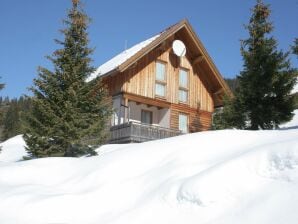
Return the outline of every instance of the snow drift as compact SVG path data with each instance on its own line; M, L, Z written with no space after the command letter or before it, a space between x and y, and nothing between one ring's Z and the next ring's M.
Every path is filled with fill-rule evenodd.
M59 223L81 224L116 223L144 224L161 223L179 224L184 223L228 224L233 223L249 224L253 223L270 224L284 223L291 224L298 223L298 129L271 131L240 131L232 130L203 132L139 144L127 145L109 145L99 148L99 156L87 158L49 158L18 162L13 162L12 158L0 157L0 207L0 223L10 224ZM10 150L23 151L24 141L18 136L2 144L4 156Z
M13 138L10 139L1 144L2 150L0 152L0 163L3 162L13 162L24 159L22 158L27 155L25 148L25 143L22 137L22 135L18 135Z

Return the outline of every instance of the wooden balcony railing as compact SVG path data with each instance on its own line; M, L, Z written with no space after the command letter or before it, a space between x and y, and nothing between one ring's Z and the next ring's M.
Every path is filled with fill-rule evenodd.
M173 137L181 134L181 131L157 126L150 125L148 124L138 123L130 121L130 122L110 127L111 136L110 134L110 143L121 143L138 142L142 142L159 139L171 137Z

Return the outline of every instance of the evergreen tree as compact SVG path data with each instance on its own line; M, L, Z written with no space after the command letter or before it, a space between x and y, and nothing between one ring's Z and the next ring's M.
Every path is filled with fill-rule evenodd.
M297 55L298 57L298 38L296 38L294 42L293 51L293 53Z
M2 125L1 138L3 141L8 139L19 134L23 134L24 132L24 126L21 118L23 113L30 113L31 103L31 99L28 97L21 97L17 99L8 100L10 101L7 104L2 106L1 111L3 112L4 116L3 115Z
M215 111L213 118L213 129L218 130L236 128L241 129L245 128L245 120L243 116L244 116L240 109L238 104L235 103L235 98L230 96L225 96L223 101L224 107L218 108Z
M88 47L87 27L89 19L83 10L79 0L72 0L72 8L69 10L67 19L64 22L66 27L62 32L64 36L64 41L55 40L62 48L55 51L48 59L53 63L54 67L53 71L41 67L38 69L39 73L39 77L34 80L34 85L31 89L34 95L32 99L32 112L26 116L26 133L24 136L27 146L27 150L32 157L63 156L95 155L94 147L103 143L106 137L106 125L111 113L110 101L107 96L107 92L105 88L99 80L95 80L88 83L84 80L95 70L90 64L91 61L90 56L93 50Z
M234 94L236 90L239 86L239 81L237 77L233 78L226 78L224 79L225 81L228 85Z
M298 38L296 38L294 42L294 46L292 46L293 53L296 54L296 55L298 59ZM294 95L295 107L295 109L298 109L298 93L297 91ZM297 77L298 77L298 69L296 69L296 71ZM298 84L298 78L297 78L296 83L296 87Z
M7 111L4 116L3 121L3 129L2 138L3 140L7 140L7 139L22 133L21 129L21 125L19 117L20 115L20 110L17 99L13 99L10 103L9 107Z
M278 126L281 123L291 120L293 116L294 104L293 96L290 94L295 82L295 70L291 67L288 54L281 51L277 50L277 41L269 34L273 31L273 26L269 19L270 11L269 6L264 4L261 0L257 0L257 3L253 9L249 24L246 28L249 33L249 38L241 42L241 53L243 57L244 67L239 77L239 87L236 92L233 104L242 115L243 120L238 122L246 125L243 128L255 130L260 129L271 129ZM235 119L238 119L236 114Z
M4 88L5 84L4 83L0 83L0 90L2 90ZM1 77L0 76L0 78L1 78ZM2 100L2 97L1 98Z
M2 121L3 117L2 109L3 107L4 102L2 97L1 96L0 106L1 110L0 111L0 121ZM5 85L2 83L0 83L0 90L2 90L3 89Z
M2 117L3 115L2 115L2 110L0 110L0 121L2 121L3 118ZM3 83L0 83L0 90L4 88L4 84ZM1 97L1 103L0 106L2 108L2 97ZM2 148L0 147L0 152L1 152ZM0 126L2 126L2 124ZM1 123L3 123L1 122ZM1 78L1 77L0 77Z

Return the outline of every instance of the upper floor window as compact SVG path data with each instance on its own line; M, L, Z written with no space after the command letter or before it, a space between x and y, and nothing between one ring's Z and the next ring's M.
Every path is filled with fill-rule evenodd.
M179 102L187 103L188 101L189 84L189 80L188 71L184 69L180 69L179 72Z
M158 61L157 63L156 61L156 69L155 86L155 95L163 97L165 97L166 93L166 64Z

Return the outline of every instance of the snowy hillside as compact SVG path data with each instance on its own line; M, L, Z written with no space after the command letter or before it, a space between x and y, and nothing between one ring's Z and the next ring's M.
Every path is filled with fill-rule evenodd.
M281 129L298 129L298 110L295 110L294 112L294 116L292 120L291 121L281 125L280 126Z
M1 144L2 149L0 153L0 165L2 161L3 162L13 162L17 161L22 160L23 156L26 156L27 154L25 148L25 143L22 137L22 135L18 135L13 138L10 139Z
M7 150L23 151L23 140L18 136L4 143L0 163L0 223L11 224L20 223L25 224L58 223L81 224L117 224L123 223L136 224L179 224L183 223L192 224L229 224L233 223L250 224L296 224L298 219L298 129L266 131L237 131L233 130L204 132L140 144L105 146L99 149L99 156L88 158L48 158L14 163Z

